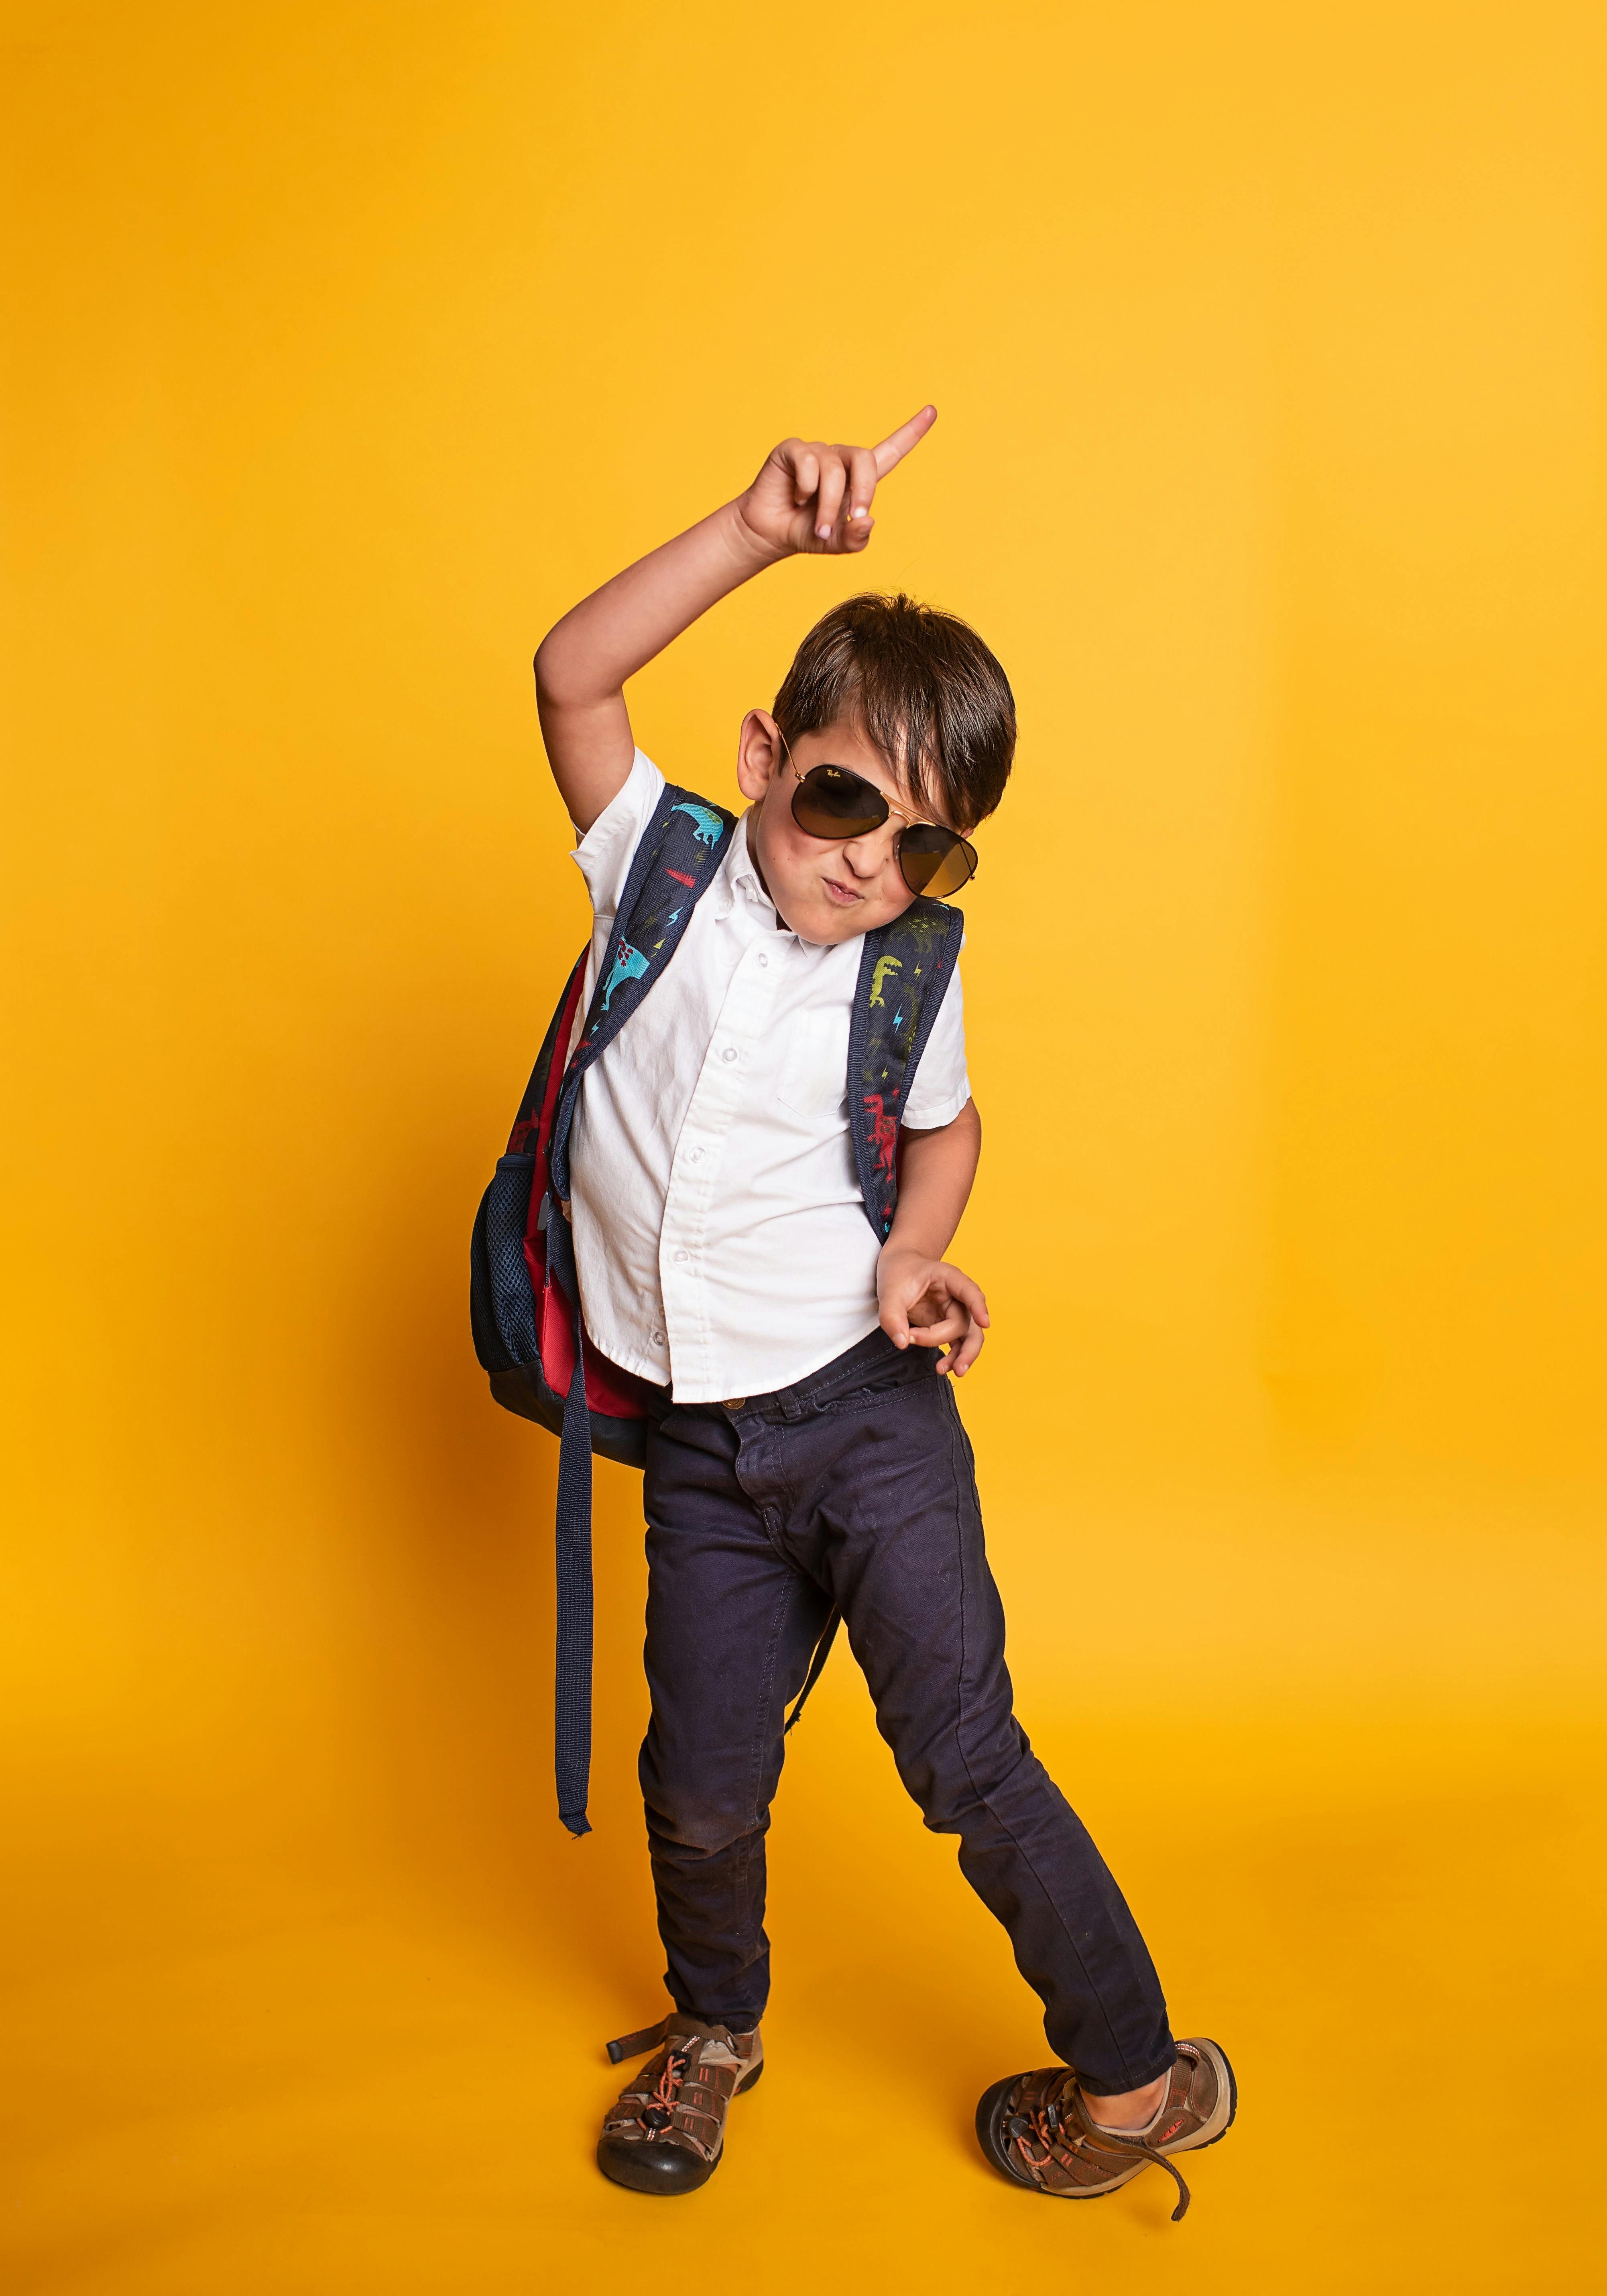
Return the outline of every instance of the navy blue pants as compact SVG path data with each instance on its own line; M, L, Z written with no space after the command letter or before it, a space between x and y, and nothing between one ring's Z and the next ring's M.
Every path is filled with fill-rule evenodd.
M742 2030L761 2019L769 1989L765 1839L783 1760L783 1720L834 1603L873 1694L879 1727L929 1829L958 1834L961 1871L1008 1931L1020 1970L1045 2003L1047 2041L1096 2094L1119 2094L1155 2079L1175 2057L1160 1984L1132 1915L1089 1835L1033 1753L1013 1714L1002 1606L986 1557L973 1462L948 1380L937 1377L935 1350L898 1351L880 1331L799 1384L734 1405L675 1406L666 1391L652 1403L644 1480L650 1583L645 1657L653 1710L639 1762L669 1992L678 2009Z

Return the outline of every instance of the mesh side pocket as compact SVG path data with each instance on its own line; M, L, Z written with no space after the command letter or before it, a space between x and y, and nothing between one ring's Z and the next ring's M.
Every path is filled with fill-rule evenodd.
M535 1304L524 1247L535 1163L533 1154L509 1154L500 1159L480 1206L473 1230L471 1259L471 1322L479 1363L489 1374L538 1361Z

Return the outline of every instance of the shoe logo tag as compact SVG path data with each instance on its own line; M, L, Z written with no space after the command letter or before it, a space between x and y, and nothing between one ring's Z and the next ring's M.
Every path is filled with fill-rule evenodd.
M1185 2125L1185 2116L1181 2116L1166 2129L1160 2141L1164 2143L1170 2140Z

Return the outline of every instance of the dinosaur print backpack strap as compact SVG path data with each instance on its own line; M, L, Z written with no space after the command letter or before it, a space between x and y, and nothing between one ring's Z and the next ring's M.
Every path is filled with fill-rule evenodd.
M963 913L934 900L918 897L899 918L865 937L850 1022L848 1078L849 1126L865 1209L879 1243L890 1232L898 1201L898 1138L910 1085L947 988L955 977L964 929Z
M640 840L618 907L606 964L601 968L584 1028L563 1077L546 1150L553 1192L565 1202L570 1194L567 1144L583 1075L638 1007L673 955L697 900L711 883L734 827L734 815L683 789L667 784L652 820Z
M471 1244L471 1318L476 1352L500 1404L559 1431L576 1359L573 1273L553 1265L568 1241L551 1198L568 1199L567 1136L582 1066L609 1041L662 969L728 841L733 816L682 790L668 787L636 849L610 944L610 956L580 1030L587 951L578 959L549 1024L507 1143L480 1206ZM585 1349L593 1447L624 1464L642 1464L643 1415L635 1382Z

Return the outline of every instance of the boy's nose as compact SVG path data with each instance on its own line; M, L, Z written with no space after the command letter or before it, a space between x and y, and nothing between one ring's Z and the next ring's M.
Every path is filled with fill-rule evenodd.
M868 878L877 875L890 858L897 832L896 825L890 822L859 838L845 842L841 851L856 876Z

